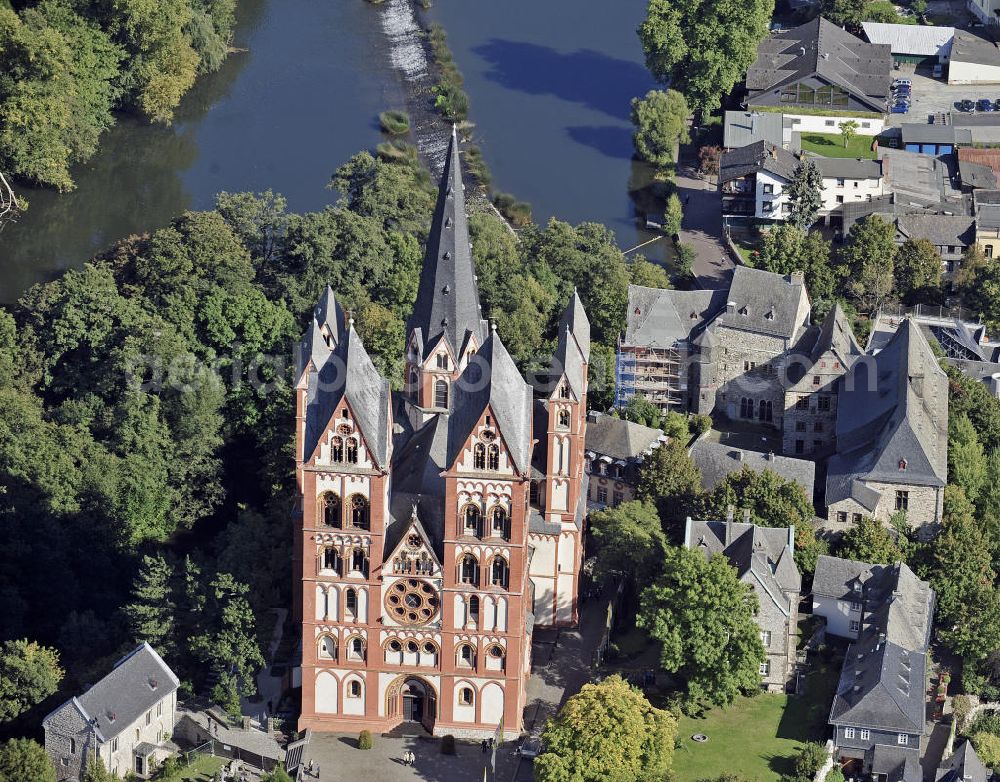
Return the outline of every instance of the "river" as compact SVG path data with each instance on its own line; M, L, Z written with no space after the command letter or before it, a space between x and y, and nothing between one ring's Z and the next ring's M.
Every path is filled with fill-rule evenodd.
M320 209L334 198L325 187L333 170L355 152L378 144L377 112L405 104L407 75L398 58L386 56L385 9L359 0L241 0L234 46L247 50L231 55L219 72L202 78L183 100L172 127L151 126L127 118L103 136L96 157L72 171L78 188L67 194L21 189L31 203L27 213L0 233L0 303L10 303L30 285L76 266L120 238L162 227L183 210L210 208L217 192L272 189L285 195L293 212ZM495 186L532 203L537 221L554 215L572 222L595 219L614 228L624 248L650 236L636 229L628 189L643 174L631 160L628 114L630 98L651 87L635 34L645 0L508 0L501 4L477 0L437 0L429 18L444 23L471 100L475 133L493 172Z

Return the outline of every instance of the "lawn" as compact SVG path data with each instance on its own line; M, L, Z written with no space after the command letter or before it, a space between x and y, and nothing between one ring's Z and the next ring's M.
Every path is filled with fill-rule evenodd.
M802 150L814 153L824 157L853 158L862 158L875 159L875 153L871 148L873 136L854 136L845 148L841 134L811 133L802 133L800 137Z
M679 746L674 755L673 774L675 782L695 782L699 780L716 778L723 774L736 773L755 782L777 782L782 775L792 773L791 762L798 749L807 741L823 741L827 736L827 719L841 664L841 660L835 660L808 674L805 694L800 696L769 694L740 698L730 708L710 710L703 718L682 717L678 727ZM708 742L695 743L690 737L698 732L708 736Z
M223 758L207 755L199 755L194 762L182 769L178 778L180 780L198 781L203 782L213 779L215 774L223 768L226 764L227 760Z

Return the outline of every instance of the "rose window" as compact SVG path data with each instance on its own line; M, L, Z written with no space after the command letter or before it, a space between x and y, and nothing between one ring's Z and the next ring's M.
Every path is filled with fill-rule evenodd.
M386 598L386 605L389 615L399 622L406 624L416 624L425 623L431 620L438 610L439 602L435 588L428 582L413 578L396 581L389 589Z

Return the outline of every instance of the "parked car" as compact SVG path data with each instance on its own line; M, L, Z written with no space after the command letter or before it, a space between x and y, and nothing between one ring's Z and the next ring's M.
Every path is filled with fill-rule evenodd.
M988 99L979 99L976 104L976 110L983 112L990 112L994 111L994 106L992 101Z
M1000 99L999 99L995 101L994 102L994 111L1000 112Z
M909 104L904 102L897 102L891 107L890 112L896 114L904 114L908 113L909 109Z
M976 107L974 102L968 98L957 103L956 105L959 110L965 112L974 112Z
M543 748L540 733L534 730L524 741L520 748L520 754L526 758L534 758L543 753Z
M912 86L912 81L909 79L895 79L892 86Z

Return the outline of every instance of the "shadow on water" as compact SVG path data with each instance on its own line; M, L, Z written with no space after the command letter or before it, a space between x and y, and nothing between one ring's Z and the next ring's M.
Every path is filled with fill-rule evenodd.
M632 132L626 127L607 125L609 126L573 126L566 129L569 136L573 141L592 148L608 157L619 159L630 160L633 155Z
M627 122L630 115L630 102L634 85L648 83L650 74L639 64L591 50L580 50L570 53L561 53L552 48L535 44L494 38L471 50L491 66L484 76L506 88L535 95L551 95L560 99L579 104Z

